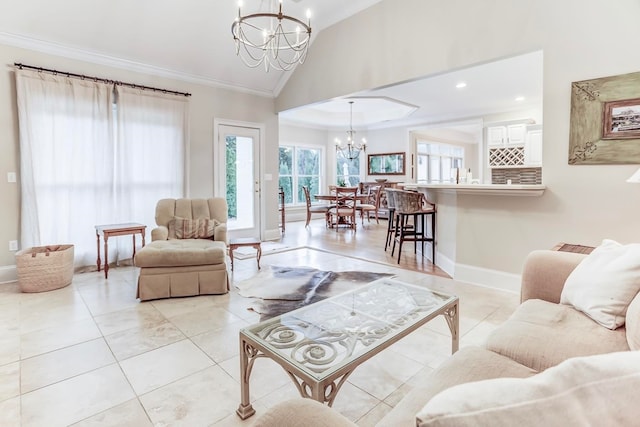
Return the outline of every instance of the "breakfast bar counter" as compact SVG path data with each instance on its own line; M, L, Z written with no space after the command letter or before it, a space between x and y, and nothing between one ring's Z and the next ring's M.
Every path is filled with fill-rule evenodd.
M416 189L420 191L428 190L441 192L445 192L459 194L482 195L515 196L541 196L546 189L546 185L528 185L506 184L455 184L451 183L441 184L423 184L407 183L398 185L406 189Z
M438 238L436 245L436 254L437 266L455 279L468 282L477 281L479 276L491 270L474 268L467 260L475 257L482 246L479 242L490 239L496 242L506 242L513 238L529 231L522 230L520 222L514 219L524 212L535 214L547 188L545 185L501 184L452 184L402 183L397 186L424 193L428 200L437 206L436 234ZM516 290L519 285L517 274L503 274L498 278L494 275L489 279L494 287L512 290ZM501 247L500 243L496 243L496 247Z

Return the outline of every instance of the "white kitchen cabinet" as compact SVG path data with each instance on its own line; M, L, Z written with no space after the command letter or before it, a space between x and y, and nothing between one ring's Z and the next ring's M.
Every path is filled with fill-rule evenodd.
M525 143L527 129L527 125L523 123L519 124L513 124L507 126L507 138L506 145L517 145Z
M492 146L503 145L525 145L527 126L525 123L519 123L517 124L512 124L504 126L492 126L487 128L487 143Z
M503 145L505 140L507 137L507 133L506 126L495 126L487 128L487 135L488 145L494 146L499 145Z
M525 145L524 156L524 160L525 166L532 167L538 167L542 166L542 129L537 129L535 130L531 130L527 132Z

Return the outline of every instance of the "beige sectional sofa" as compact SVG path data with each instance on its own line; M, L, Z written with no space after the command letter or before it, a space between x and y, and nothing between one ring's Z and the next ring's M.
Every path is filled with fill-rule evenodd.
M152 241L136 253L133 263L140 268L137 296L141 301L162 298L190 296L205 294L223 294L229 291L226 260L227 244L227 201L223 198L211 198L207 199L162 199L157 203L155 219L158 226L151 231Z
M586 255L554 251L534 251L527 258L522 277L521 304L509 319L490 334L484 347L464 347L435 370L425 383L409 392L377 425L382 426L397 426L536 425L632 425L640 419L640 407L632 396L640 387L640 352L631 350L640 350L640 296L636 295L626 311L626 325L613 330L607 329L570 305L559 303L565 281ZM354 426L351 422L333 410L308 399L295 399L276 405L261 416L253 426ZM633 272L631 279L640 282L640 276Z

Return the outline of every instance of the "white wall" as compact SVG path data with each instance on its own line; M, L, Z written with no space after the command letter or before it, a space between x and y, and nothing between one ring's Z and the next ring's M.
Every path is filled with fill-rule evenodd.
M19 184L8 184L6 180L7 172L19 172L19 146L15 88L15 80L11 65L15 62L89 75L192 93L190 100L190 171L189 176L191 197L211 197L214 193L214 174L216 163L213 139L213 119L217 118L264 124L266 131L264 156L262 160L263 172L278 176L278 149L271 149L278 146L278 128L273 99L148 75L45 54L29 50L0 45L0 63L7 65L0 73L0 219L0 282L15 278L15 254L8 251L8 240L19 240L20 195ZM263 199L266 215L263 227L267 230L278 230L277 203L277 180L262 182ZM149 230L155 224L147 224ZM88 234L95 230L86 230Z
M588 79L640 71L640 27L637 22L640 11L638 0L619 0L614 3L597 0L540 0L533 2L506 0L475 1L467 0L384 0L371 8L320 33L311 48L306 63L297 69L275 103L278 111L400 82L524 53L543 50L544 183L549 187L542 197L460 196L457 201L458 235L456 261L462 264L519 274L525 257L531 250L551 247L561 241L595 245L605 237L627 242L640 241L640 227L636 214L640 209L640 188L624 182L638 167L631 165L569 166L567 162L570 115L571 82ZM349 63L348 70L334 65Z
M403 182L410 179L410 170L409 133L406 127L391 128L367 131L367 155L372 154L399 152L406 152L405 165L405 175L368 175L367 160L366 155L363 164L365 181L372 181L377 178L386 178L392 182Z

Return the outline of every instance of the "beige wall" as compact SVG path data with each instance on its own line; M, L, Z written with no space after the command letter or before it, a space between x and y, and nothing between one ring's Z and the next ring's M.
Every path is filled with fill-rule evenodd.
M322 32L312 45L307 61L294 74L276 101L278 111L368 89L541 49L544 53L543 119L544 127L544 183L549 187L542 197L458 196L456 261L463 264L519 274L525 255L533 249L550 247L560 241L597 245L604 238L612 238L623 242L640 241L640 224L636 218L640 207L640 186L624 183L638 167L631 165L593 166L571 166L567 165L571 82L611 75L640 71L640 28L637 24L640 8L638 0L619 0L614 3L597 0L541 0L528 2L508 0L473 1L469 0L384 0L373 7ZM349 63L347 68L334 66Z
M4 275L15 263L14 253L8 250L8 240L19 240L19 225L20 207L19 184L7 184L6 172L19 171L19 147L14 77L11 65L16 62L147 85L193 93L190 102L190 150L189 154L190 170L189 176L191 197L211 197L214 192L214 169L213 130L214 118L256 123L265 125L266 136L262 159L263 174L270 173L277 178L277 153L278 137L277 116L274 112L273 99L223 89L164 78L44 54L28 50L0 45L0 64L6 64L0 75L0 219L0 283ZM266 217L263 228L267 230L278 229L277 216L277 179L262 182Z

